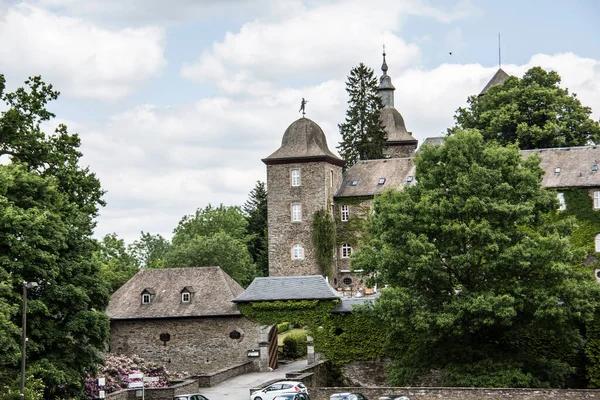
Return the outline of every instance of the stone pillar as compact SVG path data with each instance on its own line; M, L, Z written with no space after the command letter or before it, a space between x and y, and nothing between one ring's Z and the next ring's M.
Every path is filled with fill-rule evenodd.
M311 336L307 336L307 361L308 365L314 364L316 362L315 358L314 343L313 339Z
M268 339L269 333L271 326L261 326L260 331L260 335L259 348L260 352L259 367L259 372L265 372L269 371L269 354Z

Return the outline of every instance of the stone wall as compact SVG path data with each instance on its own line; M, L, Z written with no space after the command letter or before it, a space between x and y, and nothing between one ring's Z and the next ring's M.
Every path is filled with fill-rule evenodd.
M393 387L379 387L375 388L355 387L340 387L336 388L316 387L309 387L309 393L311 400L328 400L331 394L343 392L360 392L370 400L377 400L382 396L390 395L397 396L406 396L412 400L437 400L441 399L480 400L500 399L505 400L541 400L554 399L559 400L570 399L574 400L585 399L591 400L600 399L600 390L550 389L518 389L514 388L504 389L469 388L421 388L409 387L405 388Z
M268 237L269 276L288 276L323 275L324 273L316 260L312 237L312 225L314 213L320 210L329 210L333 203L333 196L341 183L341 167L324 162L304 162L298 163L267 165L268 210L268 224L269 228ZM293 204L302 204L302 220L298 222L291 222L291 210ZM302 244L304 251L304 259L292 260L292 246L298 243ZM301 186L291 187L291 169L300 169L301 177Z
M177 318L146 320L111 320L111 328L110 351L119 354L131 355L135 354L147 360L156 362L165 366L169 372L184 372L191 375L214 372L225 369L248 361L247 350L258 349L258 344L260 340L259 331L259 326L241 316L231 316L229 317ZM228 334L235 329L242 334L241 339L231 339ZM161 333L169 333L170 339L166 344L161 341L159 337Z
M378 361L355 361L344 364L342 368L343 384L347 386L374 387L387 385L386 374L386 368L391 364L390 360Z
M389 145L384 151L385 156L389 158L404 158L413 157L417 148L417 144L393 145Z
M240 375L248 373L257 371L256 363L252 361L250 361L225 369L211 373L209 373L198 376L198 387L211 387L216 385L224 381Z
M143 397L149 400L169 400L177 395L190 393L194 393L198 391L198 380L187 380L165 388L147 388L144 390ZM106 398L110 400L138 400L142 398L141 389L125 389L119 391L107 394Z

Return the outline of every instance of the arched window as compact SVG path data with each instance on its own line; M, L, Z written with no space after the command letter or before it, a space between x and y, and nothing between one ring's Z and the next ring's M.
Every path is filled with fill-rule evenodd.
M303 259L304 257L304 252L302 244L298 243L292 246L292 259Z
M600 234L597 234L595 237L595 250L596 252L600 252Z

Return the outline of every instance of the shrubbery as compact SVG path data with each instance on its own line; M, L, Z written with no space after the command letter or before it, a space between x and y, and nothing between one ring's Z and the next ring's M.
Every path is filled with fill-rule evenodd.
M284 322L277 325L277 329L279 334L287 331L290 330L290 323L288 322Z
M307 354L307 338L305 333L299 333L301 332L291 334L285 337L283 341L283 358L290 359L295 359L305 357Z

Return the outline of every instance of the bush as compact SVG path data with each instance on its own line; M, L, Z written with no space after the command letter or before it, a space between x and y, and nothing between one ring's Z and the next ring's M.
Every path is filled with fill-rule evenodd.
M290 323L288 322L284 322L277 325L277 327L278 333L282 333L288 331L290 328Z
M307 339L305 333L296 333L288 335L284 340L283 343L283 358L291 359L295 359L305 357L307 354Z

